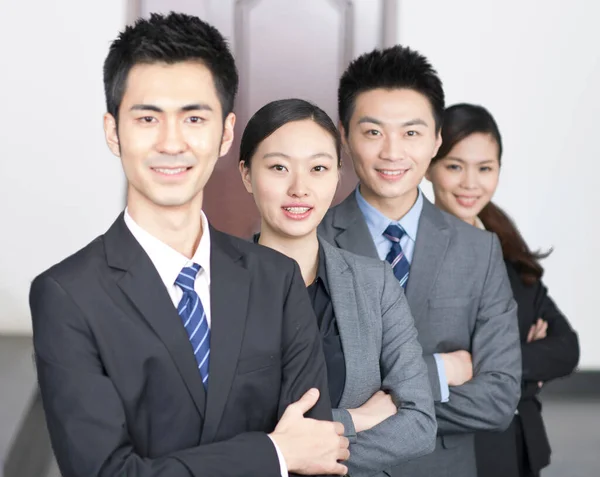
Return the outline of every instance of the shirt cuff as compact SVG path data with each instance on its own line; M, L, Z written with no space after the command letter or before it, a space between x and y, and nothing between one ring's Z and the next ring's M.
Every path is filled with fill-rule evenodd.
M288 469L284 458L279 448L275 442L271 437L272 436L268 436L271 440L275 448L280 466L281 477L288 477Z
M442 403L449 401L449 389L443 361L439 354L433 354L436 363L438 374L440 386L441 400Z

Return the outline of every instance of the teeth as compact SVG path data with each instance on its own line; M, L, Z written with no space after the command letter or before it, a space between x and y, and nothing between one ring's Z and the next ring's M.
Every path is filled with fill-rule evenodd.
M385 175L391 176L395 176L399 175L403 173L403 171L387 171L381 170L380 172Z
M171 169L155 168L154 170L160 173L169 175L173 175L181 173L187 170L186 166L181 168L175 169Z
M286 207L285 210L292 213L296 214L300 214L305 213L311 208L307 207Z

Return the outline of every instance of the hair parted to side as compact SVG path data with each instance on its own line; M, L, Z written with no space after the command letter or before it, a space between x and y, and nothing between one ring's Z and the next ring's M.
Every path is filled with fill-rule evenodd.
M139 18L133 26L127 26L110 46L109 52L104 64L104 82L107 110L114 118L118 120L118 112L125 91L128 74L136 64L164 63L169 64L190 61L200 62L211 71L216 89L222 108L224 118L232 111L238 88L238 75L234 60L226 41L217 29L196 17L180 13L172 13L165 15L152 13L149 19Z
M533 284L542 277L544 270L540 263L541 259L546 258L553 250L543 253L539 251L531 251L512 219L499 207L490 201L478 215L487 230L496 233L501 243L504 259L512 263L515 267L524 283L529 285ZM498 162L500 166L503 151L502 138L497 123L489 111L482 106L464 103L460 103L447 108L444 112L442 134L442 144L436 156L432 161L432 165L449 154L452 149L461 141L471 135L477 133L490 135L498 145Z
M239 160L244 163L245 167L250 168L253 156L261 143L278 129L291 122L306 120L310 120L314 122L330 134L335 143L338 166L341 166L341 141L339 133L334 123L327 113L317 106L305 100L292 98L274 101L265 105L254 114L246 126L241 139Z
M349 123L354 110L356 99L359 94L376 89L411 89L425 96L430 102L438 133L442 125L442 120L445 104L444 93L442 83L435 70L424 56L407 47L397 45L383 50L376 49L353 60L341 77L338 90L338 113L346 135L348 135Z

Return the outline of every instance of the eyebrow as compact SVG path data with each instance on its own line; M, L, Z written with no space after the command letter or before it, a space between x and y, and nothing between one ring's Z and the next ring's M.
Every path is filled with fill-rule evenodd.
M459 162L464 164L467 162L466 161L460 158L451 156L448 156L443 159L458 161L456 162ZM476 163L477 165L481 165L493 162L495 162L495 159L484 159Z
M415 118L402 123L400 127L407 127L411 126L420 125L428 127L428 124L423 120L419 118ZM375 124L381 126L385 125L382 121L370 116L364 116L359 119L358 124L369 123Z
M291 159L291 156L281 152L271 152L264 155L263 159L271 158L272 157L281 157L287 159ZM310 156L309 159L322 158L328 158L334 160L333 156L331 154L324 152L319 152L321 153L317 153Z
M199 111L208 111L212 112L213 108L207 104L203 103L197 103L185 105L179 109L180 112ZM130 109L130 111L152 111L158 113L162 113L165 111L163 109L157 106L149 104L134 104Z

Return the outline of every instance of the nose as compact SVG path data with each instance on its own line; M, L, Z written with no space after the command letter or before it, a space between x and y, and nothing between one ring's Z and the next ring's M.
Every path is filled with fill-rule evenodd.
M472 167L467 167L462 176L461 186L466 189L475 189L477 186L477 172Z
M291 181L288 193L289 196L297 198L304 197L308 195L308 189L307 185L306 180L303 174L299 173L295 173L291 178Z
M404 154L404 149L401 138L394 134L389 134L384 138L383 145L381 152L381 158L386 160L393 161L398 160L402 158Z
M181 130L181 125L175 120L163 122L158 141L156 145L157 151L163 154L174 155L183 153L187 148L187 144Z

